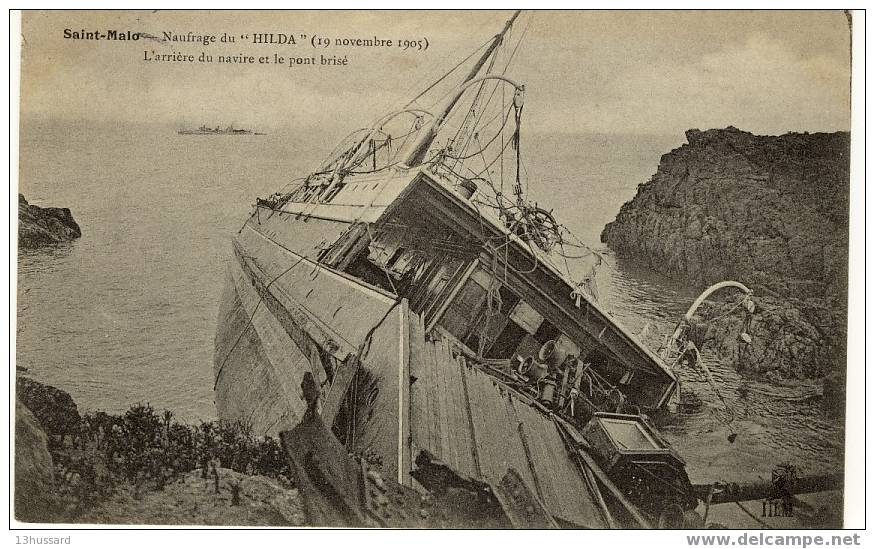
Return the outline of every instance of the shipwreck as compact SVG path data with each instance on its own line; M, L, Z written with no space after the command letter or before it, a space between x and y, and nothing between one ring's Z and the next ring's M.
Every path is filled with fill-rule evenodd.
M344 486L354 477L383 478L408 493L433 493L437 478L465 479L497 488L492 494L522 494L524 508L539 510L531 520L509 521L511 525L603 528L695 525L698 500L682 459L651 424L678 397L678 381L668 364L601 309L586 280L575 280L566 266L574 241L550 213L529 199L521 151L525 87L506 73L526 31L513 31L516 13L499 33L411 101L347 136L316 170L268 198L260 199L236 236L215 339L215 393L220 419L245 421L261 434L283 434L286 450L299 469L301 485ZM365 464L360 472L340 456L335 443Z

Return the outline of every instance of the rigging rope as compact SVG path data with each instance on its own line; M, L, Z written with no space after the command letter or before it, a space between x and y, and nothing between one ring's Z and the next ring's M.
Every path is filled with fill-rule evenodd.
M512 52L508 58L506 63L500 74L505 75L530 25L534 18L533 15L529 20L516 45ZM481 110L481 118L486 111L492 99L499 87L502 89L502 106L504 103L504 90L505 88L502 83L497 81L494 85L490 94L486 102ZM476 128L479 123L479 118L474 124L472 130ZM511 33L507 36L508 42L511 37L514 29L511 29ZM467 148L467 144L463 150L463 154ZM497 58L498 53L493 60L493 63ZM488 125L495 117L486 123ZM481 84L481 91L483 85L485 82ZM493 64L490 64L490 70L493 65ZM503 158L502 160L502 169L503 167Z
M446 78L477 53L491 42L495 37L491 37L479 47L439 78L406 104L405 109L410 107L418 100L435 86Z
M473 156L481 155L487 150L492 143L502 135L501 133L496 133L488 142L477 151L469 155L461 156L454 156L450 154L445 154L444 157L458 161L462 161L475 157ZM513 107L512 106L508 108L502 124L501 129L503 129L509 119ZM474 134L476 139L479 141L478 134ZM492 118L493 120L498 117L497 116Z

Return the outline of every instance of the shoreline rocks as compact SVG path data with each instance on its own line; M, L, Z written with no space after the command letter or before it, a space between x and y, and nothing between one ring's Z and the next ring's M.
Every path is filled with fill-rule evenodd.
M19 193L19 211L18 242L19 248L32 249L70 241L81 237L81 231L68 208L41 207L29 204L23 195Z
M759 136L733 128L686 131L688 143L662 156L656 175L639 186L636 196L622 207L615 220L605 226L600 239L622 259L703 288L720 280L737 280L753 288L758 309L747 330L753 342L739 351L738 339L743 330L741 314L727 314L716 322L708 322L704 336L723 358L735 362L737 368L771 378L814 378L844 371L846 350L850 136L847 132ZM731 296L727 302L712 304L702 310L702 321L719 317L733 307L738 296Z
M46 522L51 520L56 512L57 501L55 497L54 466L48 447L48 439L39 422L32 412L18 399L15 410L15 502L15 519L25 522Z
M195 426L174 422L172 412L157 413L150 405L136 404L120 416L98 411L80 414L69 393L19 375L16 384L15 517L22 522L49 523L299 526L304 523L303 503L291 480L291 473L278 440L255 435L245 424L205 421Z
M50 438L50 444L53 436L56 440L68 436L78 434L81 418L78 408L69 393L51 386L40 383L24 376L18 375L16 381L16 395L19 401L29 409L36 418L43 430Z

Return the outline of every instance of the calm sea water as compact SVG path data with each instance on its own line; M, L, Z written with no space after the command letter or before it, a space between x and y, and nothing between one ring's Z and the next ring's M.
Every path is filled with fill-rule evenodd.
M33 204L69 207L82 228L83 238L71 244L49 249L19 252L17 362L38 379L69 391L82 409L118 412L139 401L170 410L189 422L216 417L212 385L212 347L218 305L232 238L258 196L265 196L311 169L339 136L321 136L312 132L273 131L264 136L180 136L170 127L47 122L26 121L21 134L21 191ZM842 434L839 422L823 418L817 403L795 401L807 387L777 387L762 383L745 384L733 370L712 365L715 376L737 419L727 427L709 411L721 407L710 386L696 372L680 372L684 385L704 401L703 410L681 416L664 431L685 458L693 480L765 478L776 463L790 460L807 472L834 471L842 464ZM682 142L676 137L604 136L530 136L524 150L529 161L530 193L585 241L597 248L599 231L657 168L659 156ZM649 325L646 341L656 346L700 291L618 264L609 251L597 278L601 303L635 333ZM726 440L730 431L739 436L733 445Z

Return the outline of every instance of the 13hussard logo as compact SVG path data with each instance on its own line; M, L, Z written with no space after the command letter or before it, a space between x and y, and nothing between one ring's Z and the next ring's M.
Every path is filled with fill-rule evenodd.
M64 29L63 33L64 39L81 40L121 40L125 41L130 40L134 41L140 39L141 34L137 32L114 30L103 30L105 31L95 30L89 31L85 29L78 30Z

